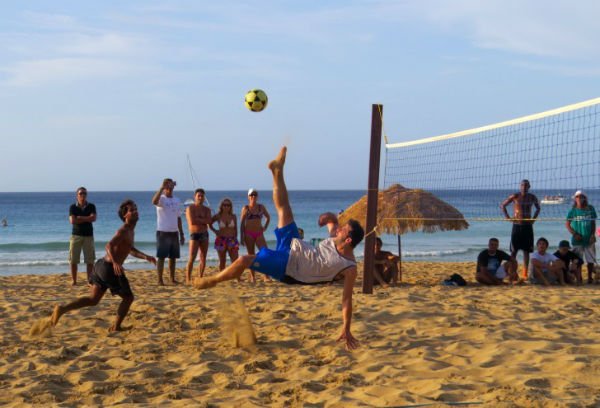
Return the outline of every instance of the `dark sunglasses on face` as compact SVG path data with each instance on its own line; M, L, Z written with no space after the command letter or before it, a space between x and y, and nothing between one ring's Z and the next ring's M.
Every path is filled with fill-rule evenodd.
M231 204L225 203L221 206L226 207L231 207Z
M78 192L78 195L81 195L86 196L87 194L87 192Z

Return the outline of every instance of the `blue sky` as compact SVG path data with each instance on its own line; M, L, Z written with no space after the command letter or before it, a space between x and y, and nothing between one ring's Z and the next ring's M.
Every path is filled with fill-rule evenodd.
M178 180L180 188L192 189L185 157L189 154L203 187L210 190L222 189L270 188L270 178L265 166L283 144L289 145L288 187L292 189L365 189L367 180L371 103L383 103L385 130L391 142L406 141L488 124L599 96L600 50L596 43L600 33L600 3L580 0L575 8L570 1L457 0L451 1L220 1L105 1L51 1L5 2L0 19L0 131L2 142L0 191L70 191L83 184L91 190L154 190L167 175ZM251 88L263 88L270 97L268 109L259 114L246 111L242 97Z

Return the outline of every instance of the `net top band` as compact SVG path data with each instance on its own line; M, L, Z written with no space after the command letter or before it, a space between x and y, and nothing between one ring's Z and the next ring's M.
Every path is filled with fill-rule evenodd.
M484 126L447 134L431 137L406 142L387 144L385 145L387 149L399 148L434 142L461 137L505 127L514 125L534 120L538 120L547 117L575 110L600 104L600 97L581 102L542 112Z

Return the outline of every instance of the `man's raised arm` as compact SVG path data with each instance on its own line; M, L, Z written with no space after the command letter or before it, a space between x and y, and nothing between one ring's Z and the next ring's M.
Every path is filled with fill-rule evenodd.
M319 227L327 226L330 237L334 237L336 233L338 225L338 219L336 215L331 212L327 212L320 215L318 222Z

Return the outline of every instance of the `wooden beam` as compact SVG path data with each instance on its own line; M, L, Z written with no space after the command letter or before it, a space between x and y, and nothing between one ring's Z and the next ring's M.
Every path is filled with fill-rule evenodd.
M365 248L364 259L363 293L368 294L372 294L373 290L373 279L374 261L375 233L369 233L375 229L377 218L377 209L381 148L381 144L383 105L372 104L372 119L370 149L367 201L367 212L365 233L368 234L365 239L364 250Z

